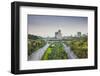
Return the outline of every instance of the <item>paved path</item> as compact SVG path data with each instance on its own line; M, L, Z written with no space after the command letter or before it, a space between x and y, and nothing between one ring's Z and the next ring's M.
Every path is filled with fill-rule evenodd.
M32 55L28 57L28 60L40 60L48 47L49 47L50 44L47 43L43 48L41 48L35 52L32 53Z
M77 59L77 57L74 53L70 48L70 47L67 46L63 43L62 43L64 47L65 51L68 55L68 58L71 59Z

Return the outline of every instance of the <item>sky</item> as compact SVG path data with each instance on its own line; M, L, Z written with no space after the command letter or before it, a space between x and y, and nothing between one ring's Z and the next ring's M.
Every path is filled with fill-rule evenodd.
M70 35L74 36L78 33L76 32L82 32L80 33L84 34L88 33L88 17L84 17L70 16L55 16L51 15L53 16L49 15L28 15L27 19L28 23L28 34L31 34L44 37L53 37L55 36L55 32L56 32L60 29L63 37L64 36L70 36Z

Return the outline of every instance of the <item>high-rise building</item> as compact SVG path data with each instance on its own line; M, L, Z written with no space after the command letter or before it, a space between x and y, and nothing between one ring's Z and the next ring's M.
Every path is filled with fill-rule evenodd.
M62 36L60 28L57 33L56 31L55 34L55 38L58 39L62 39Z
M81 32L77 32L77 37L81 37Z

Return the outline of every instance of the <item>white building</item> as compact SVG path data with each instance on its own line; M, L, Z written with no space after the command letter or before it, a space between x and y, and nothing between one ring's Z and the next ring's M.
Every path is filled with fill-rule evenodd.
M58 39L62 39L62 37L61 30L58 30L58 32L55 32L55 38Z

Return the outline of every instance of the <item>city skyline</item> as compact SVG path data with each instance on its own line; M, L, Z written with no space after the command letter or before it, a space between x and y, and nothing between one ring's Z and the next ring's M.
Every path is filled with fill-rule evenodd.
M28 34L38 35L39 36L46 37L50 36L48 37L53 37L55 36L55 32L59 30L60 29L63 37L64 36L70 36L70 35L74 36L78 33L76 32L81 32L83 34L87 34L88 32L88 19L87 17L83 17L69 16L55 16L41 15L28 15Z

